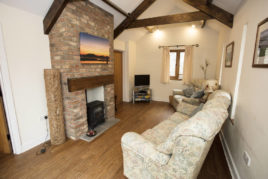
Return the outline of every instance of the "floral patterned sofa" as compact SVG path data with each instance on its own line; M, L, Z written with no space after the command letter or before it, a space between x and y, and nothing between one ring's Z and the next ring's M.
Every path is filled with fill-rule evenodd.
M198 90L204 90L205 94L202 98L198 99L199 98L191 98L184 96L184 94L183 89L173 89L173 93L171 97L169 98L171 99L170 103L174 108L175 110L179 112L183 110L190 110L189 112L191 113L192 108L196 107L191 105L200 105L200 103L205 102L207 99L208 95L215 91L219 89L219 85L217 81L218 80L208 80L198 79L194 79L193 81L192 79L190 86L192 86Z
M191 118L183 113L176 112L170 117L151 129L149 129L140 135L136 133L132 132L125 133L121 139L121 143L123 154L124 175L130 179L169 179L173 178L180 179L191 179L197 177L215 136L220 130L224 122L228 116L227 108L229 107L231 100L229 93L219 90L212 93L209 97L202 110L198 112Z

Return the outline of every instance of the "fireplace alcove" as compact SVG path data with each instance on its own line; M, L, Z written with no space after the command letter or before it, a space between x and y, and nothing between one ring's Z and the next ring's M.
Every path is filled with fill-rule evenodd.
M114 82L114 75L104 75L100 76L89 77L73 78L69 78L67 79L68 91L69 93L73 93L79 91L85 91L85 98L81 100L85 100L87 109L86 111L87 121L87 126L90 127L96 127L97 125L101 123L105 120L109 120L111 117L107 112L109 107L110 109L111 107L111 102L108 100L111 98L107 98L107 94L106 93L109 89L111 84L112 86ZM96 119L98 120L95 124L95 122L90 123L89 119L90 115L92 118L92 112L94 113L94 111L90 111L91 110L96 106L97 108L95 109L100 109L102 104L101 103L101 102L96 101L92 103L88 103L87 100L88 99L87 94L87 90L89 89L93 89L97 87L101 87L102 85L104 89L103 91L105 98L104 96L103 105L104 111L103 113L104 117L103 121L101 120L103 119ZM97 111L96 115L98 116L95 117L101 117L99 115L103 114L102 113Z

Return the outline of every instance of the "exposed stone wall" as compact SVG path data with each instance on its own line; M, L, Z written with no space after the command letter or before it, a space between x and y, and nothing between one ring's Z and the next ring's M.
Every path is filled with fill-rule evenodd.
M49 35L52 69L59 69L61 73L61 79L63 94L63 104L64 114L66 133L69 138L77 139L87 131L86 97L84 90L70 93L67 87L67 78L74 78L94 76L113 74L114 72L113 61L113 16L88 1L70 1L53 27ZM97 65L89 64L80 64L80 46L79 33L84 32L97 36L109 39L110 43L110 60L109 64L101 64ZM106 119L108 120L114 116L114 85L104 85L105 97L105 101Z

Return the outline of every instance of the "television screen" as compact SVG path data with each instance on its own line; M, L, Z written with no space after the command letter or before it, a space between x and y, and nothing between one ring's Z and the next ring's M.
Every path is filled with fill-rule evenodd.
M135 75L135 86L149 86L150 84L150 75Z

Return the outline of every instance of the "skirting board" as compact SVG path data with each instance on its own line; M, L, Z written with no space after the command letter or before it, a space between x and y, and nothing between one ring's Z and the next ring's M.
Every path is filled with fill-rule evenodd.
M241 179L239 173L235 164L229 148L224 136L223 132L221 130L220 132L220 140L222 144L224 152L227 162L229 169L231 173L232 178L235 179Z

